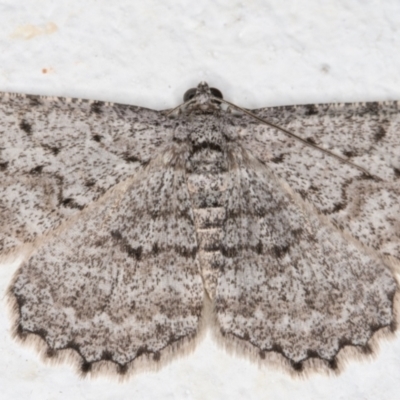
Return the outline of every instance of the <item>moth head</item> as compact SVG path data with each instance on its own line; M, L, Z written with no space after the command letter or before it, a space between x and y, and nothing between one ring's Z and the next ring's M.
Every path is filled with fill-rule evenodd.
M206 108L215 108L215 104L219 104L218 99L224 99L221 91L215 88L210 88L206 82L201 82L196 88L192 88L186 91L184 95L183 99L185 103L190 102L191 108L198 107L205 111Z

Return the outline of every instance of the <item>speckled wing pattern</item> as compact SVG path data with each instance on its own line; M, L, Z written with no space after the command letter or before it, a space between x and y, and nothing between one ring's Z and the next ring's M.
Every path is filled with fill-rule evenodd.
M231 187L229 198L235 215L240 215L242 220L225 222L236 227L229 236L225 228L225 244L233 249L244 247L243 253L232 252L230 265L236 268L235 273L221 275L217 289L216 309L222 335L264 358L271 352L280 352L295 370L302 370L307 359L321 359L331 368L337 368L337 353L345 346L352 345L367 353L371 351L369 341L373 333L384 327L396 328L394 304L398 286L391 271L398 271L400 264L400 115L398 102L301 105L252 110L252 114L296 134L312 145L308 146L272 127L260 123L251 116L241 113L234 124L245 128L239 130L237 143L246 151L246 157L235 163L237 183ZM345 164L313 147L325 149L349 161ZM284 194L287 190L282 213L278 194ZM367 169L369 176L356 168L351 163ZM293 205L299 210L288 216ZM249 169L246 165L246 158L253 166ZM263 199L270 199L268 208ZM277 188L266 190L275 183ZM252 246L243 245L252 241Z
M224 257L223 272L219 275L215 299L217 319L225 339L239 340L256 347L260 357L265 358L269 351L281 353L295 370L302 370L304 361L310 358L317 358L325 361L330 368L337 368L336 355L342 347L351 344L361 348L366 346L373 333L382 327L390 326L393 320L392 305L397 286L390 271L381 261L367 254L325 221L297 195L275 177L270 170L245 151L237 149L231 156L231 183L227 190L226 218L224 223L221 250Z
M7 254L27 242L31 242L48 231L56 227L67 218L73 216L116 184L139 171L141 167L150 161L163 144L169 140L169 123L160 112L137 107L76 99L54 98L5 93L0 96L1 123L0 128L0 172L1 176L0 195L0 253Z
M130 363L139 357L146 357L155 362L159 360L164 349L170 346L176 347L196 336L202 309L204 292L200 275L196 250L196 237L190 200L180 157L174 155L172 149L166 151L150 163L139 175L116 186L103 198L92 207L88 207L67 229L63 229L51 242L41 247L20 270L12 290L17 300L20 317L18 328L21 334L34 333L42 337L52 350L75 349L83 359L82 368L84 372L90 371L92 364L104 360L113 361L118 367L118 372L126 372Z
M207 305L211 300L213 331L225 344L262 359L278 353L287 365L301 371L311 358L335 370L339 351L346 345L368 350L373 333L384 328L395 329L395 299L398 288L393 269L400 265L400 176L399 109L397 102L279 107L254 110L252 115L235 107L224 108L220 92L201 83L174 112L158 112L137 107L78 100L3 95L0 110L3 124L0 133L0 215L2 220L0 237L3 254L15 253L22 244L30 241L33 254L19 269L9 290L17 315L16 332L21 338L33 334L43 339L49 355L71 348L80 355L82 372L113 361L121 374L141 360L154 364L198 337ZM306 144L259 120L265 119L304 138ZM351 161L347 163L319 150L318 146ZM357 165L371 173L366 175Z
M400 194L400 105L398 101L386 102L305 105L277 107L253 110L254 114L293 132L307 141L340 156L365 169L371 174L381 180L366 179L365 175L350 165L338 162L335 158L327 156L314 148L308 147L276 130L260 124L246 116L241 117L249 127L243 135L243 144L256 157L268 165L275 174L285 180L291 188L300 194L302 198L310 202L321 213L327 216L336 226L346 230L363 244L376 250L382 255L391 256L399 260L400 250L400 203L398 199Z

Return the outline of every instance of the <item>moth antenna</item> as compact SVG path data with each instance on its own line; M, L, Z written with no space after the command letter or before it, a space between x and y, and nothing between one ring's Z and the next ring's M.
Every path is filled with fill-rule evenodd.
M378 181L382 181L382 179L372 174L368 171L362 167L350 161L327 150L309 142L299 136L288 130L284 128L269 121L259 117L247 109L243 108L223 99L218 99L219 101L228 105L238 110L263 123L264 124L269 126L282 132L288 136L298 141L311 148L317 149L317 150L337 159L338 160L357 169L368 177L374 179Z
M183 103L182 103L176 107L166 112L166 114L165 114L167 117L172 115L174 112L178 111L178 115L180 113L183 108L195 102L195 98L192 98L187 101Z

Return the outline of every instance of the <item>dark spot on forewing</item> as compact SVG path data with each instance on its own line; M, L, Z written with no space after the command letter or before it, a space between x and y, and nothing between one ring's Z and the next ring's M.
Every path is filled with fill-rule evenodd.
M142 246L139 246L135 248L127 244L124 248L125 250L125 251L129 257L134 258L137 260L140 260L142 255L143 250Z
M112 231L111 232L111 237L116 240L120 240L122 239L122 235L120 231L116 230Z
M292 236L297 240L295 241L298 241L300 237L304 234L304 230L301 228L297 228L299 229L295 229L291 231Z
M375 177L374 176L363 172L359 177L358 179L363 180L375 180Z
M103 239L99 239L94 242L94 246L97 247L103 247L105 245L106 241L106 240L102 238Z
M44 166L42 165L38 166L34 167L36 168L33 168L28 172L33 175L38 175L42 173L43 169Z
M124 160L131 163L138 162L140 163L141 161L138 157L131 155L130 156L126 156L125 155Z
M47 145L43 145L43 148L47 149L52 152L55 156L59 154L60 150L60 148L52 146Z
M33 107L41 105L42 103L39 97L37 96L28 96L29 102L31 107L32 105Z
M101 142L101 139L104 138L100 135L96 135L98 134L92 136L93 140L97 142Z
M310 116L318 114L318 110L316 106L311 104L305 106L305 114L306 116Z
M346 205L345 203L335 203L333 208L331 212L334 213L338 212L344 209L345 209Z
M377 142L381 140L386 136L386 132L384 128L381 126L379 126L377 131L374 135L374 140Z
M309 137L305 139L306 141L307 142L311 144L316 146L317 145L314 139L315 138Z
M277 163L282 163L284 159L284 154L281 154L271 159L271 162L275 163L279 164Z
M379 103L377 102L369 102L371 103L367 103L365 109L367 114L378 114L379 112Z
M100 115L98 114L102 114L103 110L102 109L102 103L100 102L95 102L91 104L90 110L91 112Z
M348 158L351 158L355 156L353 155L355 155L353 151L347 150L345 151L343 151L343 155Z
M279 246L275 245L272 250L273 255L277 258L281 258L285 256L289 251L290 247L289 245L281 246Z
M31 134L32 128L31 124L27 122L27 121L23 119L20 123L19 128L25 132L25 133L30 134Z
M88 180L83 184L87 187L92 187L96 184L96 180L95 179L92 179Z
M9 162L4 162L0 163L0 171L4 171L8 168Z
M396 178L400 178L400 169L396 168L393 168L393 171Z
M160 250L158 246L158 243L154 243L152 247L152 252L154 256L157 256L158 255Z
M119 246L120 250L126 253L128 257L133 258L139 261L142 257L143 252L143 248L142 246L132 247L123 236L121 232L118 230L114 230L110 232L110 233L113 240L116 241Z
M307 199L307 191L301 189L299 190L298 191L299 195L301 196L303 200Z
M81 210L85 207L77 203L76 202L73 198L66 198L61 200L61 203L64 207L69 208L79 209Z

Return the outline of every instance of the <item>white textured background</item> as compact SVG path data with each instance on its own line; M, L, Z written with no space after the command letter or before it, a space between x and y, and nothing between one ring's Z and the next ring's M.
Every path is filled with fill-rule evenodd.
M221 90L227 99L246 107L257 107L302 103L385 100L400 99L400 0L302 0L190 1L150 0L141 2L132 0L24 0L0 0L0 90L36 94L77 97L128 103L158 109L168 108L178 104L184 91L204 79ZM400 398L400 339L383 343L375 360L360 362L352 361L338 378L314 374L306 380L292 378L267 366L261 368L242 358L228 355L208 338L201 342L194 353L173 362L157 373L142 373L121 384L109 379L81 380L69 365L54 367L42 363L34 351L13 342L9 334L10 325L3 300L0 307L0 399L249 399L376 399L395 400ZM0 287L2 296L17 265L0 265Z

